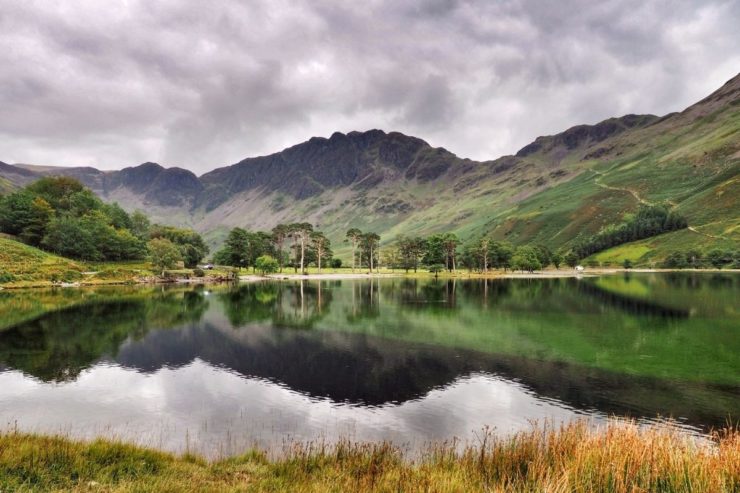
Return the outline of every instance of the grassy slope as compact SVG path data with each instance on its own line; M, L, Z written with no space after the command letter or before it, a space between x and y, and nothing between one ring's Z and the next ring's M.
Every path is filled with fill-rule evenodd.
M0 236L0 272L8 273L14 276L16 282L32 282L42 280L48 280L55 276L61 279L76 279L84 269L83 264L44 252L38 249L24 244L7 237Z
M581 422L558 429L535 429L508 439L496 439L486 431L481 445L457 451L447 444L433 447L416 462L404 460L401 451L391 445L341 443L335 446L307 445L295 446L285 458L271 461L258 452L210 463L191 455L181 457L128 445L100 440L89 443L74 442L60 437L45 437L12 433L0 436L0 487L4 491L219 491L289 491L294 492L389 491L591 491L614 492L655 491L735 492L740 486L740 433L730 431L720 434L714 444L698 444L687 437L663 428L639 428L634 424L615 422L596 430Z
M688 110L647 128L624 134L611 144L622 150L604 161L583 161L589 168L573 180L540 193L518 204L514 210L498 214L492 226L495 236L512 240L516 243L535 242L566 248L580 235L585 236L597 232L603 225L619 221L624 214L635 211L641 203L654 203L669 201L687 216L691 230L678 232L620 247L596 256L601 261L621 260L626 257L644 264L663 258L668 251L695 247L706 249L716 246L738 247L740 240L740 105L736 102L705 114Z
M634 212L641 203L671 202L687 216L697 238L689 241L707 247L723 242L736 245L740 238L740 99L735 91L740 82L737 78L702 102L646 127L632 129L597 143L586 140L570 148L543 149L520 159L509 158L486 163L462 161L442 179L425 183L402 180L388 180L380 188L331 190L306 200L286 203L276 195L244 197L201 217L200 229L209 229L219 223L222 230L212 236L215 245L223 236L224 226L268 227L276 221L308 220L323 229L334 243L334 251L345 260L349 260L349 248L343 241L343 233L350 227L378 231L386 244L400 234L423 235L443 231L455 231L463 239L475 238L490 230L497 237L518 244L535 242L566 249L577 237L593 234L608 224L620 221L625 213ZM646 245L653 252L643 260L662 258L668 250L685 246L686 236L678 234L671 237L676 242L657 242ZM381 206L397 200L410 204L410 209L388 214ZM515 164L498 172L491 172L505 159L511 159Z
M144 261L101 262L87 262L70 260L21 243L10 236L0 234L0 286L18 288L51 286L53 281L76 282L89 285L130 283L142 278L154 276L151 263ZM210 277L226 276L226 270L215 269L207 272ZM192 269L168 271L181 277L192 274ZM12 280L3 282L1 277L4 273L12 275Z
M0 177L0 195L10 192L15 188L13 184L8 180L6 178Z

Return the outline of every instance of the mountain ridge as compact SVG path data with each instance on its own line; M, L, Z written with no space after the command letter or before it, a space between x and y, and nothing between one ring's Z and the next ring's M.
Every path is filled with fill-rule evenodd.
M149 162L115 171L102 171L88 167L59 168L1 164L0 177L16 187L42 175L61 174L78 178L106 200L120 202L126 209L143 208L155 219L191 226L208 234L215 245L230 226L268 229L280 221L307 220L320 225L330 224L328 233L337 241L346 227L353 226L376 230L388 238L402 233L423 234L450 229L467 238L487 231L515 242L546 239L541 231L521 231L548 214L531 210L528 217L517 219L532 198L546 196L563 187L577 186L589 202L604 200L608 204L596 205L591 210L575 207L569 212L572 229L563 229L569 238L576 234L575 226L580 224L579 233L594 232L645 201L666 199L679 204L689 190L709 190L725 182L711 183L712 174L730 177L723 186L734 190L738 156L738 106L740 102L740 74L702 100L684 110L663 116L630 114L589 125L577 125L554 135L540 136L514 154L483 162L462 158L441 147L433 147L420 138L381 130L335 132L329 137L315 137L276 153L244 159L197 176L188 170ZM683 179L685 189L668 198L643 184L645 174L660 182L659 169L669 174L680 168L692 173L694 184ZM618 170L628 165L639 170L632 183L621 183ZM665 154L648 165L622 162L659 151ZM694 172L700 162L706 174ZM735 211L737 201L731 201L729 212Z

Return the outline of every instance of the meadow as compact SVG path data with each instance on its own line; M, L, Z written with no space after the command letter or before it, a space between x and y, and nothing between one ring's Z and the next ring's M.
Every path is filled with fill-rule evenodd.
M276 459L258 451L250 451L238 457L209 462L192 454L177 456L112 441L75 442L65 438L12 433L0 435L0 487L4 491L100 491L119 492L178 491L286 491L297 492L390 491L423 492L503 491L682 492L737 492L740 487L740 431L730 428L715 433L710 441L700 441L659 426L644 428L627 421L613 421L597 429L582 420L558 428L536 427L506 438L496 438L489 429L481 431L479 444L462 448L453 442L431 446L418 458L407 458L401 449L385 443L354 443L345 441L332 445L317 443L291 444Z

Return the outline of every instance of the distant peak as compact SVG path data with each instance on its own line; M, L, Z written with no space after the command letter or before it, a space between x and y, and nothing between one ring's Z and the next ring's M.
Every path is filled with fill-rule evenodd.
M164 167L157 163L151 162L146 162L139 165L134 167L134 168L138 168L165 169Z

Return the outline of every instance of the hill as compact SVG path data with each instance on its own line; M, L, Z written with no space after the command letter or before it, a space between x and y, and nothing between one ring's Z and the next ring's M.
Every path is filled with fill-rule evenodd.
M0 177L16 187L45 174L63 174L77 177L107 201L117 201L127 209L144 209L155 220L193 227L206 234L212 245L220 242L229 228L236 226L267 230L279 222L309 221L323 229L338 247L345 230L352 226L379 232L386 241L400 234L421 235L452 230L464 238L474 238L488 232L514 243L538 242L561 249L636 210L641 203L669 202L688 218L691 235L737 244L740 239L740 213L738 179L740 168L740 74L708 97L681 112L660 117L652 115L628 115L589 125L578 125L556 135L539 137L515 154L484 162L461 158L443 148L435 148L419 138L378 130L334 134L328 138L316 137L272 155L249 158L198 177L186 170L147 163L118 171L2 164Z
M60 280L71 280L81 278L82 264L54 255L24 244L8 236L0 235L0 283L13 282L19 283L53 279Z

